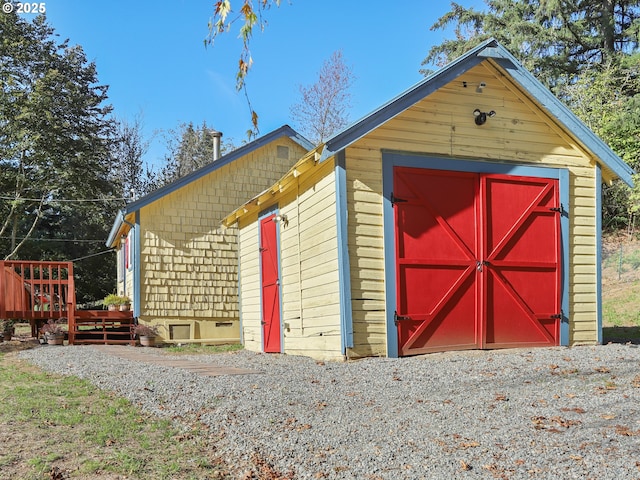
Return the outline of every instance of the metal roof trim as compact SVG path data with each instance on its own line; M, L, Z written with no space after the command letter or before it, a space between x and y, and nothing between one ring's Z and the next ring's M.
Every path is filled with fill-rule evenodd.
M146 195L135 201L128 204L125 208L124 213L126 214L134 212L147 205L159 199L220 168L231 163L236 160L282 136L287 136L300 145L308 151L314 148L313 144L306 139L288 125L285 125L225 155L219 159L164 186Z

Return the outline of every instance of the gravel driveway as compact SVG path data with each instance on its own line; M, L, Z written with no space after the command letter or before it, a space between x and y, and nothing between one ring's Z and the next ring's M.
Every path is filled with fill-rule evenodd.
M539 479L640 479L640 349L632 345L585 347L456 352L399 359L372 358L344 363L324 363L301 357L240 352L184 357L190 360L259 371L255 374L207 377L178 368L126 360L88 346L46 347L20 352L20 356L49 371L86 378L101 388L112 390L158 415L172 417L195 414L221 434L220 450L238 469L238 477L255 453L284 475L297 479ZM161 349L138 349L146 355L162 355Z

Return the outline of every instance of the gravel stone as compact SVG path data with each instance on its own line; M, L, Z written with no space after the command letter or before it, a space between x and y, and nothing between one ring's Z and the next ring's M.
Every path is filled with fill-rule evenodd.
M121 359L90 346L42 347L21 352L19 356L50 372L79 376L102 388L118 393L151 413L185 422L196 417L220 436L219 451L242 474L258 457L284 476L299 479L534 479L639 479L640 471L640 349L633 345L612 344L600 346L453 352L397 359L371 358L346 362L318 362L305 357L244 352L180 357L193 361L256 370L256 374L207 377L176 368ZM162 349L139 349L150 356L163 354Z

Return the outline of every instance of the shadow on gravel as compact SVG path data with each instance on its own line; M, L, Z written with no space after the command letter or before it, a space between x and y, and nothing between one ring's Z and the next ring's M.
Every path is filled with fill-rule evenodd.
M2 354L14 352L33 348L39 345L39 341L35 339L31 339L25 340L22 339L18 340L14 339L9 341L0 342L0 354Z
M612 343L625 343L640 344L640 327L636 326L630 327L622 327L615 326L611 327L603 327L603 344Z

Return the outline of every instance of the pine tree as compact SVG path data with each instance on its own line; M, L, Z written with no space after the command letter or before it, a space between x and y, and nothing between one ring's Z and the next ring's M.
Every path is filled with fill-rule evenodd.
M96 64L88 62L81 46L71 46L66 40L58 44L53 30L42 15L28 21L13 13L0 15L0 258L27 258L35 260L69 260L101 252L115 214L122 201L113 201L113 197L120 197L110 152L114 131L114 124L110 117L111 108L107 103L107 87L98 83ZM115 261L102 256L80 262L75 266L78 276L79 300L103 297L105 291L111 290L115 276Z

